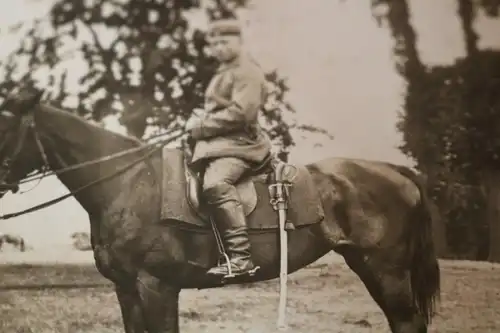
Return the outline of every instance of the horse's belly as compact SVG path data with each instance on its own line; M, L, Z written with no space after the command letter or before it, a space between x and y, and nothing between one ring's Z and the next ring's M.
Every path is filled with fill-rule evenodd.
M148 254L145 263L153 275L170 279L186 288L209 286L209 282L205 281L205 272L210 268L216 265L220 256L213 233L209 230L195 232L174 227L163 230L170 237L154 245L155 250ZM279 276L280 264L280 253L279 230L250 231L251 250L253 262L261 268L252 280L256 281L270 279ZM288 264L289 272L295 271L313 262L328 252L329 248L321 239L312 232L312 227L301 227L288 233Z
M329 251L326 245L311 231L311 227L303 227L289 232L288 233L288 264L289 272L295 271L313 262L325 254ZM255 263L261 267L261 273L267 278L277 277L279 275L280 263L280 253L279 230L270 230L262 233L252 233L250 237L252 245L252 257Z
M303 227L294 230L288 233L288 259L290 271L294 271L314 261L329 251L328 247L311 231L311 227ZM280 236L278 230L263 230L261 231L250 231L249 237L251 244L252 259L256 265L260 266L262 272L266 272L266 276L279 274L280 258ZM212 234L199 235L191 235L191 241L186 252L187 257L186 261L196 264L201 267L209 268L217 264L219 253L215 239Z

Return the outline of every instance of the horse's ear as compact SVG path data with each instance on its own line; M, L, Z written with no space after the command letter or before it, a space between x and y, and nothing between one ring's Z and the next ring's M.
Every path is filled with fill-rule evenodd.
M32 99L31 100L32 105L38 105L41 101L45 92L44 90L37 90L33 95Z
M37 108L37 107L40 103L45 92L44 90L36 89L31 89L22 93L20 98L21 106L21 111L20 111L22 114L34 112Z

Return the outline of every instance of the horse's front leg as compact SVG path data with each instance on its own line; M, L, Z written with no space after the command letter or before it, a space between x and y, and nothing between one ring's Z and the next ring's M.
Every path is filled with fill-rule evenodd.
M179 300L180 288L168 284L158 279L147 274L141 274L137 283L138 289L141 297L144 317L148 333L179 333Z
M125 333L147 333L144 318L141 298L138 290L134 284L116 284L115 289L121 310Z
M158 279L147 274L141 274L134 286L117 286L116 291L119 301L126 333L179 333L179 300L180 288L172 286L163 282Z

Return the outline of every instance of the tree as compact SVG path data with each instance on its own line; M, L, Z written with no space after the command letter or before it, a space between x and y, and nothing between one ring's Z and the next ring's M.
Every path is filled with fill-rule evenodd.
M485 156L478 161L486 163L479 166L475 163L479 171L476 176L484 198L485 217L487 222L486 226L482 223L475 223L480 228L489 230L489 242L483 242L487 247L489 244L489 261L500 262L500 172L498 171L500 147L498 137L498 125L491 126L490 121L497 124L500 120L500 116L496 115L500 110L500 98L496 92L500 86L497 82L500 71L500 67L497 63L500 59L500 52L481 52L477 47L478 36L474 29L473 25L477 9L471 0L459 0L459 8L458 12L461 19L463 33L465 41L467 54L466 60L469 64L470 84L468 88L468 93L464 99L464 105L471 112L477 112L478 119L468 122L476 133L486 130L487 139L492 139ZM498 17L500 2L491 0L480 3L490 17ZM477 77L477 73L473 73L475 67L482 68L482 77ZM487 91L488 97L474 92L483 90ZM482 97L486 97L487 105L481 103ZM483 77L487 82L481 82ZM485 112L483 108L491 109ZM475 110L478 106L481 110ZM478 135L483 136L484 132Z
M395 54L398 60L398 71L407 83L407 90L398 128L403 134L404 142L400 150L417 161L417 167L427 175L430 189L441 211L441 215L445 215L449 223L448 238L455 244L477 245L478 239L470 236L483 234L481 209L486 206L490 238L490 260L500 261L500 213L498 209L500 202L500 191L499 156L500 148L498 136L500 120L500 97L497 93L499 88L500 62L499 52L491 50L478 50L476 33L473 28L475 6L469 0L457 0L458 14L461 20L467 55L450 66L438 66L430 68L419 63L415 35L411 25L406 1L380 0L374 4L384 3L389 7L386 16L396 43ZM488 15L497 17L500 2L496 0L484 0L479 5Z
M426 89L424 78L426 74L426 68L420 58L417 47L417 35L411 23L409 6L407 0L372 0L371 4L373 14L379 24L386 20L394 42L393 52L395 59L395 67L397 72L405 80L407 92ZM438 255L445 256L448 252L447 247L446 230L442 216L437 208L433 206L434 226L435 243L437 249ZM421 160L417 159L417 167L425 176L428 184L434 184L436 176L432 165ZM409 138L419 143L423 136L429 135L426 130L412 130ZM406 107L415 102L407 99ZM403 131L404 135L409 132ZM406 135L404 139L409 139ZM419 116L418 112L415 116Z
M79 251L92 251L92 248L90 236L88 232L75 232L70 235L73 242L72 243L73 248Z
M140 138L144 138L148 128L169 134L182 133L184 124L195 109L202 106L204 90L217 65L207 52L207 42L202 28L191 26L189 15L202 11L199 0L130 0L124 1L104 0L94 1L58 0L51 9L49 21L37 20L5 67L5 79L0 89L9 90L20 81L33 80L37 70L41 68L49 68L52 73L47 83L52 102L60 104L76 99L73 110L82 116L99 122L109 115L117 115L129 133ZM283 113L293 113L294 109L285 99L289 89L285 80L275 70L267 74L271 95L264 111L265 128L273 141L285 152L294 142L290 131L294 128L322 133L321 129L285 121ZM211 0L205 10L209 20L220 17L235 17L237 9L246 4L247 0ZM87 68L79 83L80 88L76 95L69 91L67 80L69 68L62 69L65 59L81 55ZM28 67L22 75L16 74L22 61L27 61Z

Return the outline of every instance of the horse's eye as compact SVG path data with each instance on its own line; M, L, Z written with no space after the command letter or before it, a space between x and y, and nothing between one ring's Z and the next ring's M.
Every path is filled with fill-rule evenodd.
M0 115L4 117L11 118L15 116L14 113L10 112L12 111L5 110L3 111L2 112L1 110Z

